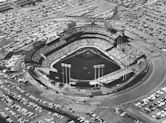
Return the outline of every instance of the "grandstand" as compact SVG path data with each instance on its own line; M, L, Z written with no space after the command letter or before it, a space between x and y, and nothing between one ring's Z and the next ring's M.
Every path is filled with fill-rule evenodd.
M33 70L42 76L48 81L50 79L55 81L51 83L55 86L59 83L63 84L67 84L73 87L80 88L93 88L97 86L101 85L109 89L112 81L116 86L116 83L113 81L118 81L119 88L123 88L123 86L127 86L129 84L127 81L130 77L138 75L134 72L136 67L129 68L130 66L136 64L139 59L144 58L144 56L142 52L135 48L125 41L121 38L118 37L123 35L118 31L114 33L106 28L102 26L101 21L99 25L94 22L90 24L86 24L81 23L81 25L77 24L77 23L69 29L65 29L64 32L60 33L58 37L54 40L49 42L44 42L39 45L34 49L28 52L24 60L27 65L31 64L37 68ZM111 90L107 92L103 89L103 93L111 93L115 91ZM51 82L43 83L43 84L47 86L53 88L48 84ZM47 72L45 72L43 70L47 68ZM115 40L115 37L120 38ZM86 57L84 60L81 58ZM120 68L119 72L116 71ZM42 71L39 71L40 67ZM119 82L122 78L122 82ZM41 82L43 80L37 80ZM104 58L103 60L100 58Z
M96 36L97 40L95 41L98 41L98 39L101 39L102 42L104 43L105 42L108 44L106 45L107 44L102 44L105 46L103 47L101 46L99 47L106 48L105 50L111 47L113 43L113 39L109 36L112 36L107 30L103 28L95 27L92 25L90 28L89 25L88 25L84 27L79 27L77 28L76 26L76 29L72 29L66 32L66 31L62 34L61 34L60 38L59 38L53 42L51 42L45 46L40 48L41 49L34 53L34 55L32 57L32 61L36 62L41 63L41 60L39 59L42 59L40 54L42 53L43 55L47 56L51 54L53 53L51 52L55 52L57 48L66 46L68 44L74 41L86 38L88 37L89 38L95 38ZM81 34L79 35L74 31L78 30L78 34L79 33ZM98 28L98 30L100 31L96 32ZM103 33L102 34L102 30L101 29L103 29ZM86 32L87 29L87 33L83 33ZM73 36L78 35L75 37ZM91 45L94 44L93 42ZM106 33L106 34L104 33L105 31ZM102 40L106 40L104 41L102 41ZM95 43L97 44L99 43ZM106 35L107 34L109 35ZM75 38L72 38L73 37ZM109 43L110 42L112 43Z

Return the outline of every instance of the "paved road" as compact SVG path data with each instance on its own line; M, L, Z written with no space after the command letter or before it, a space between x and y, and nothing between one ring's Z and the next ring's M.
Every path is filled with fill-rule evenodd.
M104 102L100 105L103 106L109 106L118 105L122 103L128 102L129 101L134 100L141 97L142 96L143 96L152 91L158 88L164 81L164 78L166 81L165 73L166 75L166 68L164 67L166 63L165 63L164 59L160 58L162 57L156 57L158 58L153 58L152 60L153 70L149 78L143 83L137 87L129 91L128 91L125 93L118 94L118 93L112 96L110 96L110 98L103 101Z

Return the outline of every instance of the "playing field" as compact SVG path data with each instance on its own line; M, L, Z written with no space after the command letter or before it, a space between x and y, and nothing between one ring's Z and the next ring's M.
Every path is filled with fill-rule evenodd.
M96 71L96 74L100 74L101 75L96 75L96 76L100 76L105 75L112 72L117 70L120 69L120 66L111 59L109 58L103 53L95 48L83 48L73 53L55 64L54 66L59 72L63 72L62 71L61 63L71 64L71 78L81 80L91 80L95 79L95 70L94 67L96 65L103 65L104 63L103 72L102 74L102 70L100 67L100 73L98 68L98 73Z

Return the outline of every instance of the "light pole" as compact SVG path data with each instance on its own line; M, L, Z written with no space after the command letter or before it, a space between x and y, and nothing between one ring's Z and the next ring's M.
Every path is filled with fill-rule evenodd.
M102 75L103 77L105 64L98 64L100 65L95 65L93 66L95 73L95 80L101 77ZM95 86L96 86L96 85L95 84Z
M65 64L63 63L61 63L62 70L62 74L63 84L65 84L65 75L64 70Z
M68 75L69 73L68 78L68 84L70 84L71 74L71 64L67 64L68 70Z
M98 65L94 65L93 67L95 71L95 81L97 79L99 74L97 73L99 73L98 69Z
M70 83L71 73L71 64L61 63L62 70L63 78L63 84L67 83L68 85Z
M104 74L104 70L105 64L101 64L101 70L102 68L101 72L101 76L105 75Z
M105 64L101 64L99 65L94 65L93 67L95 71L95 79L99 78L99 77L103 76L104 72L104 70Z

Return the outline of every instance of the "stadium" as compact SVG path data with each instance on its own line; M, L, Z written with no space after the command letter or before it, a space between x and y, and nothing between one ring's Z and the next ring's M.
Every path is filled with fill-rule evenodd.
M0 123L165 123L166 121L166 25L166 4L165 0L70 0L0 0L0 96Z
M134 82L131 80L139 76L139 79L143 79L146 75L146 72L149 71L149 64L146 60L146 56L142 52L135 48L131 46L125 37L121 33L116 30L112 31L105 27L103 23L99 24L92 22L93 23L78 24L80 23L71 24L69 25L74 25L60 34L59 33L59 38L50 42L43 43L34 47L34 50L30 50L27 54L24 60L27 68L30 68L33 78L36 74L35 79L39 81L43 84L41 85L51 88L59 88L57 92L69 95L73 95L72 93L73 89L76 91L78 96L88 96L90 97L114 93L119 91L130 87L131 85L138 84L135 80ZM40 79L40 76L44 76L48 81ZM83 89L86 90L85 93L79 92L79 89ZM64 89L68 88L70 90L65 93ZM110 87L110 90L106 89ZM48 86L50 84L53 86Z

